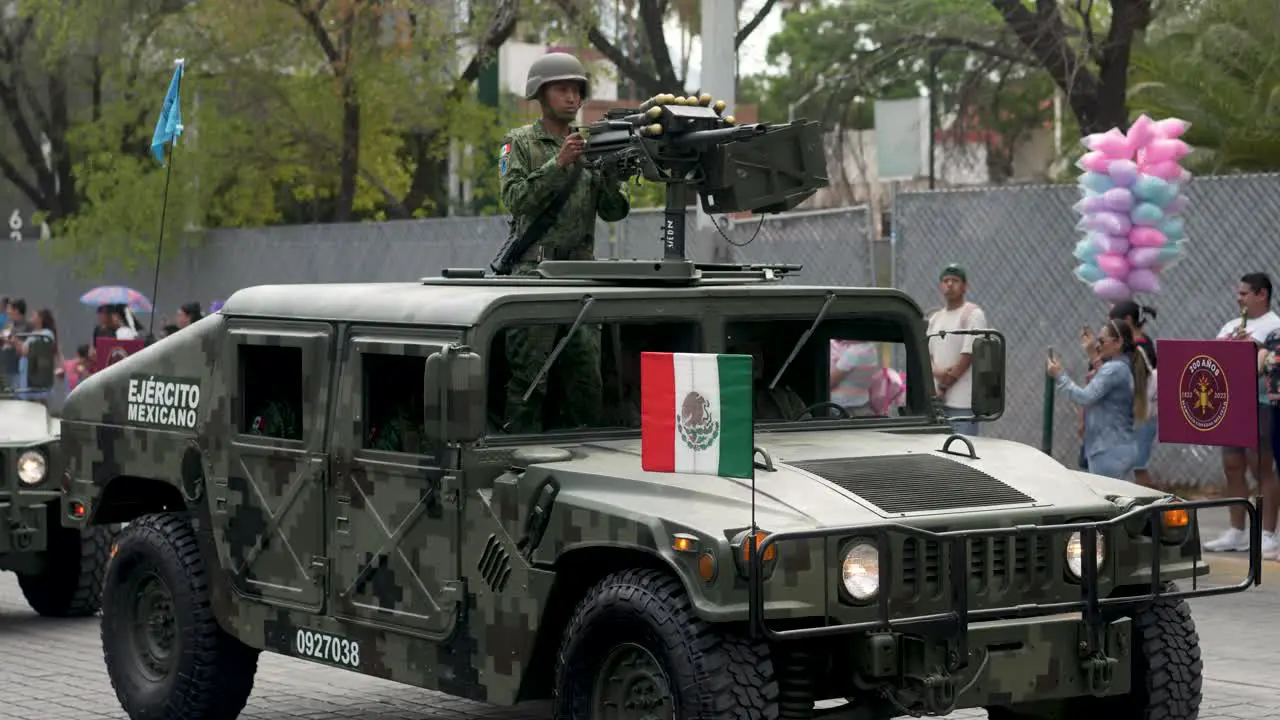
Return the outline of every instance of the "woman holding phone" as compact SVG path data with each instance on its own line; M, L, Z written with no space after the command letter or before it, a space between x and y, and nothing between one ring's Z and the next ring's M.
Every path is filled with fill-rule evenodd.
M1072 402L1084 408L1084 452L1089 472L1118 479L1127 479L1135 464L1134 421L1146 421L1148 413L1147 388L1150 370L1141 352L1137 354L1132 330L1123 322L1108 320L1096 336L1096 350L1100 365L1084 387L1077 386L1064 371L1057 356L1047 358L1047 372Z
M1158 427L1157 403L1155 394L1157 365L1155 343L1146 331L1146 321L1157 318L1157 309L1128 300L1114 304L1109 314L1109 319L1126 324L1132 332L1136 354L1141 353L1149 371L1147 400L1148 416L1145 420L1136 420L1134 429L1136 457L1133 470L1135 482L1146 487L1156 487L1148 469L1152 450L1156 443Z

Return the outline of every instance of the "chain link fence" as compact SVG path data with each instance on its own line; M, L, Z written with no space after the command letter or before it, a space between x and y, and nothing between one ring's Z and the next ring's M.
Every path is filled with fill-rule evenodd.
M1007 409L1002 419L983 427L983 433L1039 446L1041 441L1046 349L1056 347L1070 376L1081 381L1087 363L1079 342L1081 325L1100 326L1110 306L1073 276L1077 216L1072 207L1080 198L1075 186L1020 186L1012 187L901 193L895 197L893 217L894 283L931 310L941 306L937 275L946 264L957 261L968 269L971 300L982 306L992 326L1005 334L1008 345ZM1163 294L1144 300L1160 312L1148 328L1155 338L1212 338L1226 321L1238 316L1233 292L1241 274L1264 270L1280 281L1272 263L1280 256L1280 175L1253 175L1196 179L1187 186L1189 255L1162 275ZM1157 445L1150 468L1159 481L1181 486L1205 486L1222 482L1219 449L1201 446ZM1081 442L1077 430L1078 410L1058 394L1053 421L1053 455L1074 467Z

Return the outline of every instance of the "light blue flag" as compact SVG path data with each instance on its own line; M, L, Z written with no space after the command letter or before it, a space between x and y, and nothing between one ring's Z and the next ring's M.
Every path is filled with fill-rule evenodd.
M184 60L178 60L155 129L151 146L153 154L160 163L164 164L164 145L168 142L176 142L177 137L183 132L180 102L180 88L184 65Z

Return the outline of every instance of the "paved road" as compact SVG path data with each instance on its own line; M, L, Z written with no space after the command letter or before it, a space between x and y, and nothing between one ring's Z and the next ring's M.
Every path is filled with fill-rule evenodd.
M0 574L0 717L5 720L125 720L103 669L97 619L62 621L38 619L26 607L11 574ZM311 720L461 720L465 719L544 720L549 716L544 706L500 710L282 657L263 654L254 694L242 718L265 720L304 718ZM1273 690L1280 652L1280 564L1268 563L1264 572L1264 585L1243 594L1194 601L1194 611L1203 643L1206 680L1201 720L1280 717L1280 695ZM1245 560L1222 555L1211 564L1227 583L1244 576ZM964 711L950 717L969 720L986 717L984 712Z

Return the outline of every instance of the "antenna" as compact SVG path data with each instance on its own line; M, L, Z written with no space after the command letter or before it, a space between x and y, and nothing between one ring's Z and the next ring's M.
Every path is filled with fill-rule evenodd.
M185 59L179 58L174 61L175 71L158 119L152 142L152 152L162 163L164 159L163 144L168 141L176 149L178 137L182 131L180 104L180 90L185 63ZM166 173L162 199L162 209L158 237L156 247L153 280L153 291L151 295L152 310L150 314L147 337L153 337L155 320L159 308L158 297L158 284L161 267L162 247L167 215L167 207L172 171L176 154L171 151L166 168Z

